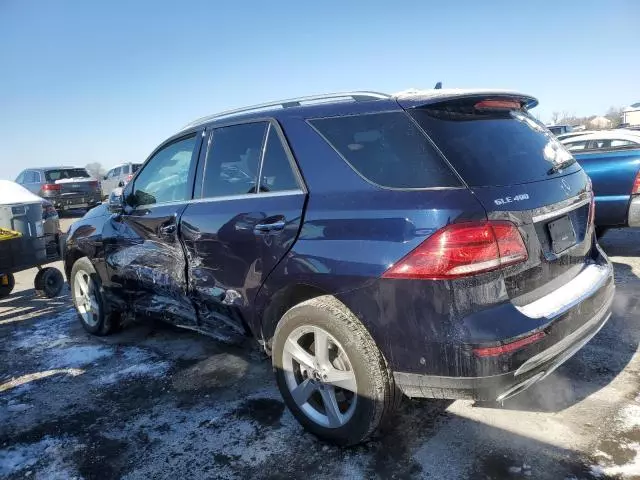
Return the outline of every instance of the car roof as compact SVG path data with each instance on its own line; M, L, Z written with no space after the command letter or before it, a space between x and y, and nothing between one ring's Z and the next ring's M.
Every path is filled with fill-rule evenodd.
M621 139L633 141L640 143L640 132L635 132L620 129L616 130L612 130L600 131L559 140L563 143L575 141L578 141L608 139Z
M24 170L40 170L44 171L49 170L70 169L86 169L83 167L65 165L61 166L51 166L45 167L29 168Z
M294 98L239 108L225 111L198 119L185 126L180 132L181 135L190 130L219 123L228 123L231 119L235 122L248 121L258 118L292 116L307 118L319 118L325 116L345 115L371 111L399 110L401 106L405 108L411 108L432 103L440 102L447 99L481 96L515 97L524 102L528 108L532 108L538 104L538 100L531 96L509 90L487 89L430 89L426 90L408 89L391 95L372 91L358 91L329 93L318 95Z

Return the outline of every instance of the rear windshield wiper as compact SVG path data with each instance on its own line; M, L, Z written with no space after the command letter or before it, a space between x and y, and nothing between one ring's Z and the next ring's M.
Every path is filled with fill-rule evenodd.
M557 173L566 168L570 166L576 162L575 158L570 158L554 165L552 168L547 171L547 174L550 175Z

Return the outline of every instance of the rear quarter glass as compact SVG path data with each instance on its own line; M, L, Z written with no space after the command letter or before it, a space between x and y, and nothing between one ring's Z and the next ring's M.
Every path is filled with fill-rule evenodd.
M404 112L384 112L308 120L312 126L340 155L351 167L367 180L382 187L402 189L416 189L440 187L461 187L461 182L420 130Z
M476 100L465 100L413 109L408 111L434 142L466 183L471 186L502 186L529 183L580 171L580 165L574 163L556 172L552 171L553 166L572 158L563 145L541 124L527 112L522 110L489 110L477 111L473 106Z

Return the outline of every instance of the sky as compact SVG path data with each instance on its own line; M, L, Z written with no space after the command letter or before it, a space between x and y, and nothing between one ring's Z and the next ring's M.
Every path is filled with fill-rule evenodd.
M492 1L461 0L375 1L199 1L70 1L0 0L0 178L13 179L23 168L60 164L82 166L96 161L108 168L120 162L141 162L160 143L195 118L227 109L290 97L327 92L365 89L391 93L408 88L431 88L439 80L446 87L468 88L485 87L519 90L537 97L541 104L532 112L548 122L553 111L565 111L579 116L605 113L610 106L623 106L640 101L640 0Z

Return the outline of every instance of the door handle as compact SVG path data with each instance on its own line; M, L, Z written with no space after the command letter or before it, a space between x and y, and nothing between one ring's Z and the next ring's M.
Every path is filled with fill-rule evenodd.
M175 234L177 230L177 225L172 223L170 224L161 226L159 229L161 235L166 236L170 236Z
M260 234L268 233L276 231L280 231L284 229L286 225L285 219L281 219L274 222L268 223L263 223L255 225L254 230L255 233Z

